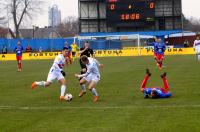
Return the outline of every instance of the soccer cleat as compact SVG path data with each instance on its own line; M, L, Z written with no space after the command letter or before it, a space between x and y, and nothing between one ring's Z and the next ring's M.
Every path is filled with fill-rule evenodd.
M32 89L35 89L37 86L36 82L33 82L31 86Z
M146 69L146 74L148 74L148 76L151 76L151 74L149 70L150 69Z
M85 94L87 93L85 91L81 91L79 94L79 97L81 97Z
M167 73L165 71L162 75L161 73L161 78L167 77L166 76Z
M97 102L99 100L99 96L94 96L93 98L93 102Z
M61 101L65 100L65 96L60 96L60 101Z

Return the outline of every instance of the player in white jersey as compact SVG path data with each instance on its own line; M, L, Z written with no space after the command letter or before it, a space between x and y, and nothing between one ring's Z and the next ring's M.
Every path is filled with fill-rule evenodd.
M195 50L195 51L198 61L200 61L200 40L198 36L194 42L193 47Z
M81 86L82 90L80 94L79 93L79 97L82 97L85 93L86 95L86 91L85 84L88 83L88 89L92 91L93 95L93 101L96 102L98 101L99 97L99 96L95 88L97 84L100 79L99 67L102 68L103 68L103 64L100 64L96 59L88 57L84 55L81 57L81 61L85 64L87 68L87 72L84 74L78 75L80 74L75 74L75 77L79 78L83 78L80 81Z
M69 49L64 47L61 53L57 56L56 56L53 64L48 74L47 81L37 81L33 82L31 86L33 90L34 89L38 86L41 86L46 87L50 86L55 79L59 80L58 81L61 85L61 87L60 100L64 100L64 97L66 89L66 83L65 79L64 75L65 77L65 71L64 73L63 68L65 64L68 51L68 50Z

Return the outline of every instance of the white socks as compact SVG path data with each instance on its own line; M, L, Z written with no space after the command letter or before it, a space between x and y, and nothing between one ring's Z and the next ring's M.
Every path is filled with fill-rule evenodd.
M81 87L82 91L86 92L86 88L85 84L82 84Z
M66 89L66 85L61 85L61 95L59 96L64 96L65 94Z
M43 81L39 81L41 82L37 82L35 83L39 86L41 86L45 87L45 83L47 82Z
M95 88L92 88L92 92L94 96L98 96L98 94Z

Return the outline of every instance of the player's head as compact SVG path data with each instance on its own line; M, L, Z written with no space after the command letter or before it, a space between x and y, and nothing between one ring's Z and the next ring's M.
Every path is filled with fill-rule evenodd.
M89 42L87 40L84 44L84 47L89 47Z
M199 40L200 38L198 35L196 39Z
M156 40L156 42L160 43L161 42L161 38L159 37L158 37L154 40Z
M68 42L66 40L65 45L66 46L68 46Z
M88 64L89 62L88 57L86 55L82 55L84 56L81 56L81 60L84 64Z
M63 57L67 57L68 52L68 48L67 47L63 47L62 54L65 56Z
M20 45L21 44L19 40L17 43L17 45Z

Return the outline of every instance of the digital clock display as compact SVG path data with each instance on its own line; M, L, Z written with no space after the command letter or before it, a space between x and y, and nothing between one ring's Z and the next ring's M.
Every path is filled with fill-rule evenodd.
M118 23L123 23L140 22L153 22L155 17L155 1L153 0L106 0L106 9L107 23L111 25Z

